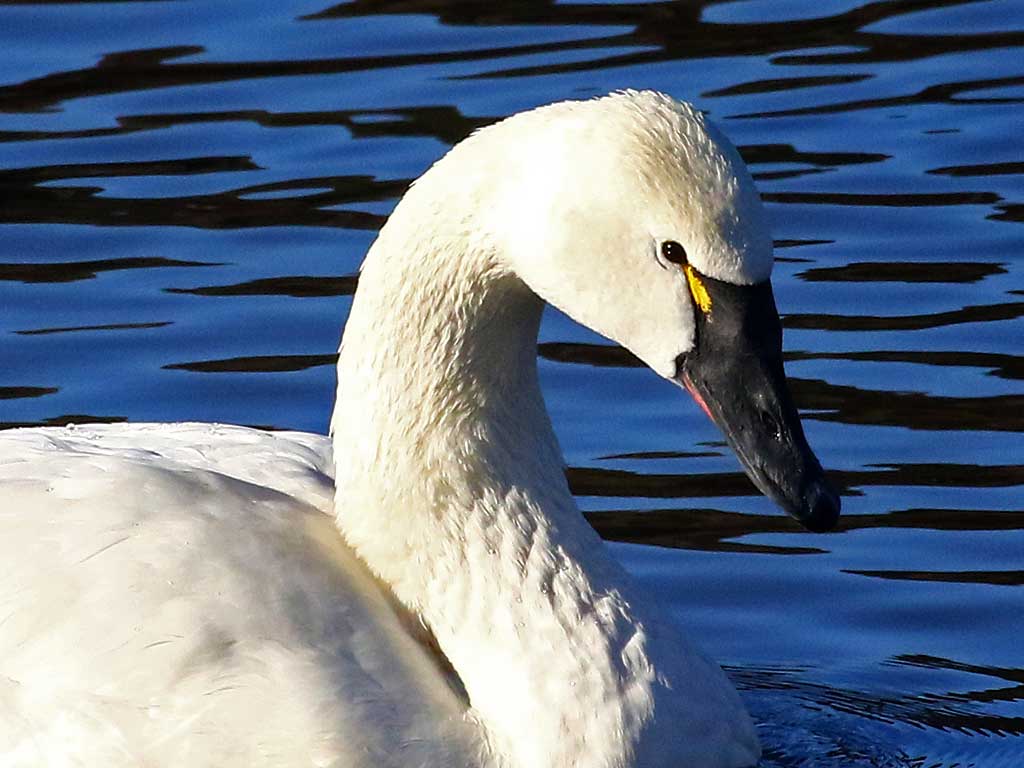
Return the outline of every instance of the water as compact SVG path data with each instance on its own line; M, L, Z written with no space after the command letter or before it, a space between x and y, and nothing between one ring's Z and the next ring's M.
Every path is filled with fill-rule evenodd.
M999 768L1024 765L1024 502L1024 356L1022 101L1024 97L1024 2L805 0L718 3L356 2L331 6L297 0L208 2L5 3L0 8L0 411L2 426L96 420L210 420L324 431L332 408L332 358L362 255L407 182L470 130L521 108L628 87L654 87L699 104L741 148L767 201L777 240L776 295L785 319L788 368L811 441L843 490L845 517L835 535L806 534L753 491L711 424L673 388L554 311L545 316L540 362L545 389L581 505L628 565L729 670L760 723L768 767Z

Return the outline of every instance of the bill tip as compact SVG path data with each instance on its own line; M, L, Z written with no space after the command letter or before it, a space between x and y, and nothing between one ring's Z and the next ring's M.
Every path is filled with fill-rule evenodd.
M819 479L810 484L804 491L803 498L804 503L802 513L798 517L799 522L806 528L813 532L825 532L833 529L838 521L841 508L841 502L838 494L824 479Z

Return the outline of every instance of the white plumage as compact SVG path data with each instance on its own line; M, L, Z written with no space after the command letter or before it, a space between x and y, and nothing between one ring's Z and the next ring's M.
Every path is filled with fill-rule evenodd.
M692 109L659 94L628 92L593 101L559 104L515 116L465 140L422 177L400 203L367 257L343 340L332 440L321 436L198 424L85 426L0 433L0 766L288 766L485 768L723 768L754 765L759 752L751 721L721 670L688 644L653 599L639 592L578 512L564 480L562 461L538 388L534 350L543 299L629 348L662 375L673 376L676 358L695 343L694 304L684 278L658 261L659 242L680 241L700 273L739 285L764 280L771 270L771 243L754 187L733 148Z

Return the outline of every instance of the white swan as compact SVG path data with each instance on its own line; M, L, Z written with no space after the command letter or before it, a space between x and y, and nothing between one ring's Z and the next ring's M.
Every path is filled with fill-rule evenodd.
M508 118L459 144L412 186L369 251L341 347L332 445L322 436L211 425L124 425L15 430L0 434L0 766L270 766L540 768L729 767L754 765L760 753L754 727L724 674L683 639L653 598L639 592L579 513L564 480L562 460L538 387L534 350L543 299L627 347L663 376L686 385L722 427L756 483L811 528L829 527L840 507L803 437L783 380L779 325L770 290L771 242L756 191L734 148L692 108L657 93L626 92L591 101L557 104Z

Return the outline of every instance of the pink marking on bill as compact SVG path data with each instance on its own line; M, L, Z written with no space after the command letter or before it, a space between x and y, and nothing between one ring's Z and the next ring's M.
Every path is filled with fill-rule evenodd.
M684 385L696 402L712 422L715 423L715 421L708 406L688 375L684 373L682 380Z

